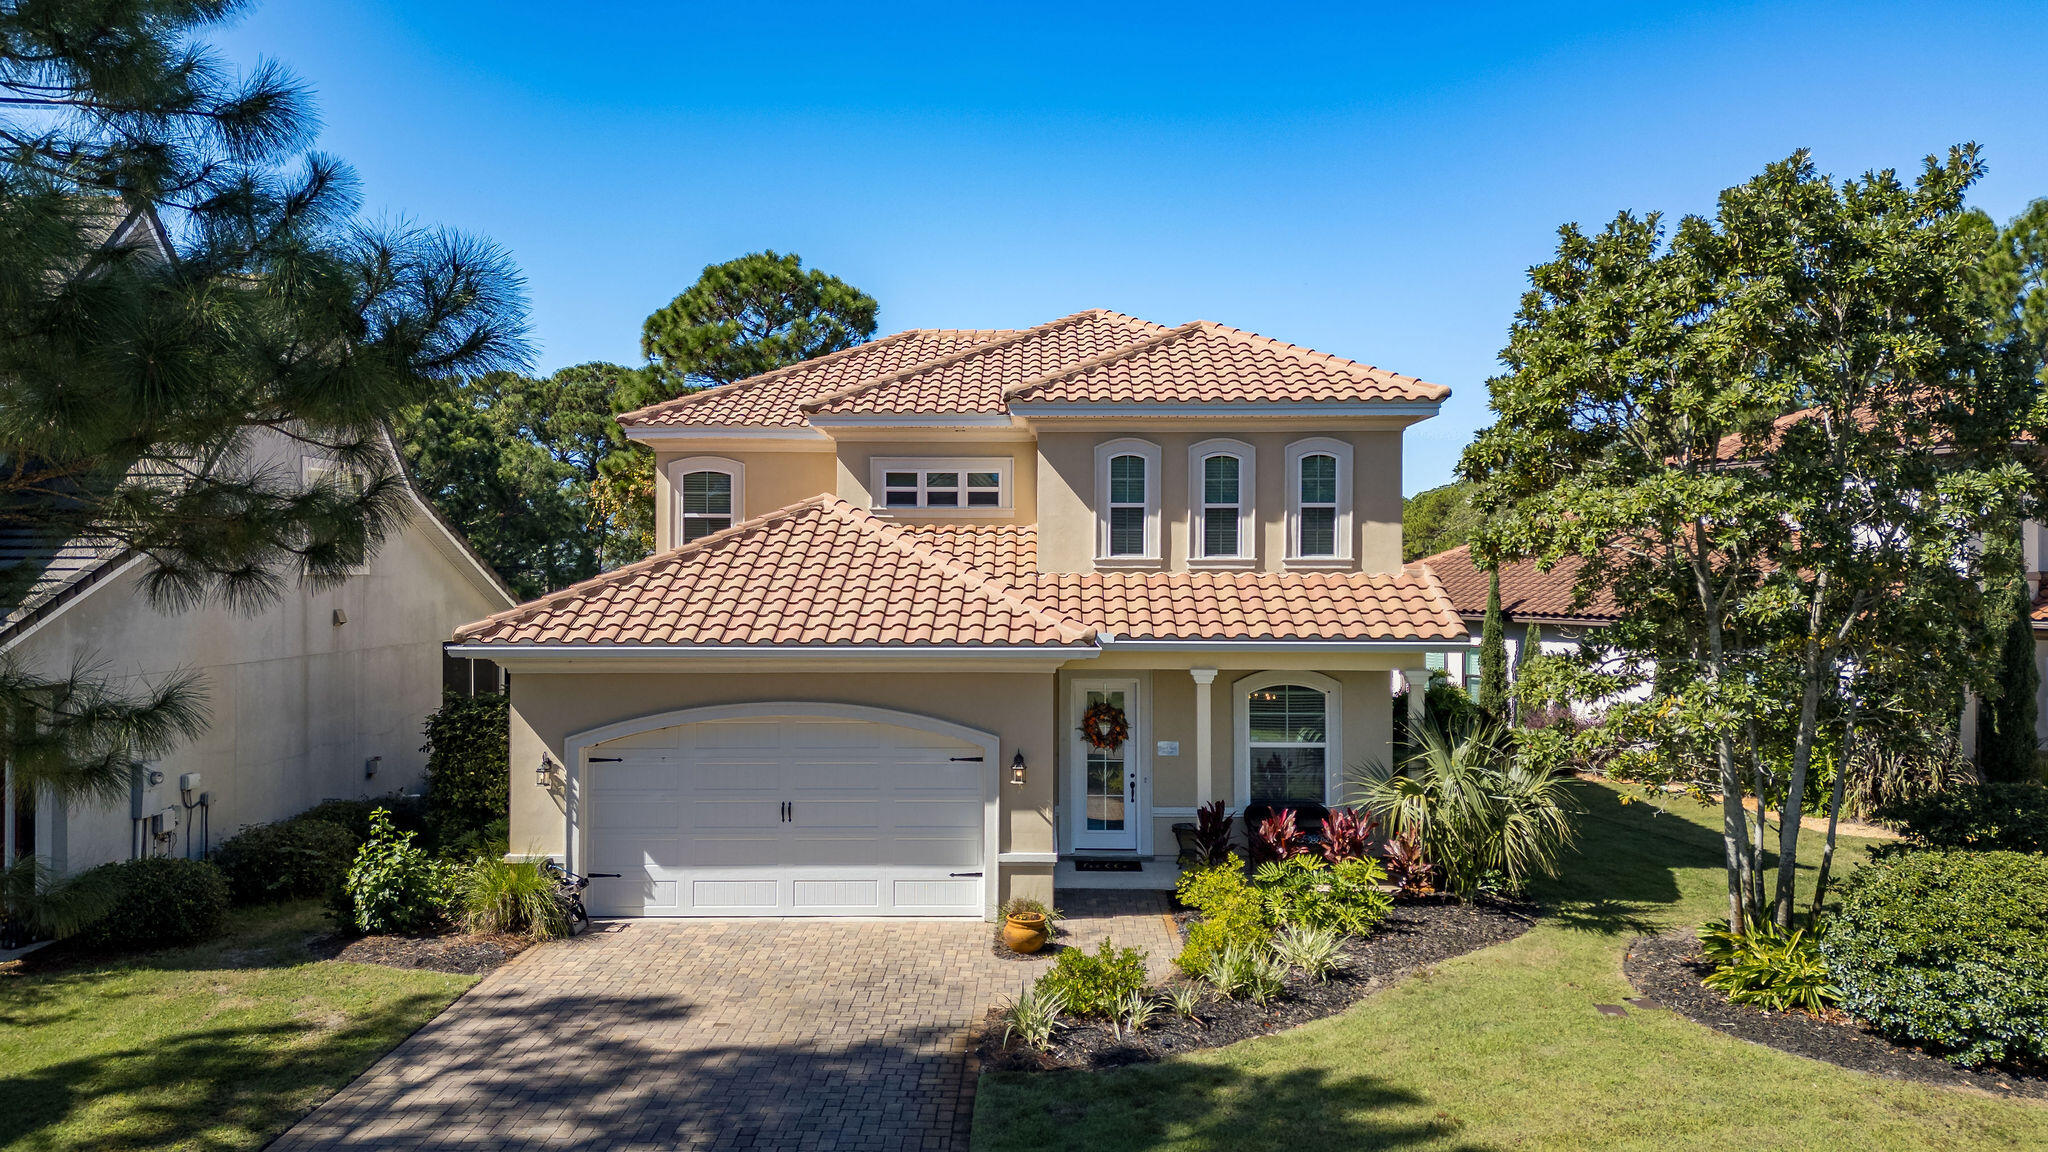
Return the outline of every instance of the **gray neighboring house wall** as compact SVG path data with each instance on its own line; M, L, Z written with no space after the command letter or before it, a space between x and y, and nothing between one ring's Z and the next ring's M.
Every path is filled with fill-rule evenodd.
M155 765L158 782L141 781L126 803L63 806L45 796L7 823L14 854L38 853L60 873L145 854L197 856L243 826L283 819L328 798L352 798L418 790L423 775L423 720L439 706L446 675L471 676L470 661L445 667L441 641L462 624L513 605L514 596L411 486L412 514L361 570L338 586L318 591L293 584L276 603L252 614L211 606L170 613L152 606L144 592L145 562L137 556L76 541L41 551L19 540L0 540L0 564L45 564L45 574L21 609L0 623L0 652L44 674L60 674L83 661L110 678L144 681L179 672L197 672L207 694L208 730ZM299 446L278 437L266 448L282 456L299 456ZM199 786L189 797L180 793L181 776L197 772ZM301 455L302 474L327 462ZM184 806L202 793L209 799L205 809Z

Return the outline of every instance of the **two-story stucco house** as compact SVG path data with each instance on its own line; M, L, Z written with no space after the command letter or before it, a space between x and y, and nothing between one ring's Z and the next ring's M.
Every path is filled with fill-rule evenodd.
M627 433L657 453L658 555L460 629L449 652L502 665L512 693L513 851L554 855L593 877L592 912L616 915L989 915L1001 900L1094 880L1075 860L1122 860L1150 885L1172 883L1173 825L1206 801L1320 804L1339 799L1346 767L1390 753L1393 677L1467 641L1465 627L1434 577L1400 562L1402 430L1436 412L1446 388L1208 322L1169 327L1092 310L1024 331L911 331L622 416Z

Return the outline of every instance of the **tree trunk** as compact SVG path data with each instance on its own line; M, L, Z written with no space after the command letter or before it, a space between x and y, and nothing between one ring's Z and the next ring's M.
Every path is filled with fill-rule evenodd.
M1780 847L1773 917L1780 928L1790 931L1796 899L1796 872L1798 845L1803 809L1803 795L1817 732L1822 675L1831 671L1828 660L1829 647L1823 644L1824 611L1829 589L1828 575L1824 570L1817 578L1809 613L1801 674L1801 708L1792 751L1792 762L1781 807Z
M1821 859L1818 869L1816 887L1808 919L1809 928L1817 928L1830 878L1832 859L1835 850L1840 811L1845 798L1846 782L1854 749L1856 729L1852 726L1846 731L1841 759L1838 765L1828 808L1828 826Z

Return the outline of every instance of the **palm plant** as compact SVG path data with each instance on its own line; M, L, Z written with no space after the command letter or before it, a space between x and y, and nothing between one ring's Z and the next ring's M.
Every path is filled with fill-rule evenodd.
M1513 754L1507 734L1496 726L1481 725L1453 734L1428 729L1397 772L1368 764L1360 782L1366 804L1377 813L1394 836L1419 843L1427 858L1444 871L1446 889L1461 899L1470 899L1496 878L1509 890L1518 891L1535 875L1554 875L1560 852L1574 842L1573 805L1564 780L1547 769Z

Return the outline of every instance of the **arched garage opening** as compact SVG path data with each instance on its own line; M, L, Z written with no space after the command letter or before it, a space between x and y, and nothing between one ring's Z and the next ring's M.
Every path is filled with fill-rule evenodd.
M568 843L571 868L593 877L587 903L597 916L987 916L994 905L999 743L993 734L916 714L862 706L784 701L682 709L609 725L572 736L563 750L569 770Z

